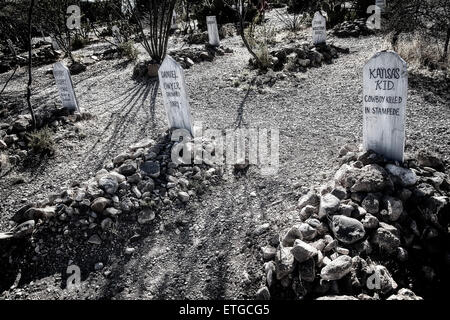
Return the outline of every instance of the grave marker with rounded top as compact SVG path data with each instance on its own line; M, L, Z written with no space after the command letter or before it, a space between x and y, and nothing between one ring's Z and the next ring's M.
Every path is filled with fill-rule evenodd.
M363 143L365 150L372 150L382 155L388 159L403 162L404 156L405 132L405 118L407 97L408 79L407 64L396 52L390 51L383 51L375 54L365 65L363 71Z
M375 0L375 5L379 7L380 8L380 12L385 12L386 4L386 0Z
M312 23L312 34L313 44L315 45L323 43L326 43L326 20L324 16L318 11L314 14L314 15Z
M219 46L220 44L220 39L218 29L216 16L207 16L207 25L209 40L209 44L212 46Z
M158 73L163 99L167 114L168 120L169 128L174 129L186 129L192 134L193 134L189 102L185 82L184 71L182 68L171 56L167 55L160 67Z
M173 12L171 24L171 29L176 29L178 28L177 19L177 15L175 10L173 10Z
M55 79L56 84L58 88L63 106L65 108L72 111L80 111L73 87L73 83L71 77L69 69L60 62L58 62L53 65L53 72Z
M54 34L50 34L51 41L53 50L60 50L60 48L55 38Z

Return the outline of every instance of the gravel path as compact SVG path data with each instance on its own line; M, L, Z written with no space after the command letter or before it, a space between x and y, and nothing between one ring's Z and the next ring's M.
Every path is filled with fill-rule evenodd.
M304 189L324 181L338 168L337 152L341 146L350 141L360 142L362 134L362 66L383 44L378 36L357 39L336 39L333 44L350 48L350 54L343 55L332 64L297 74L295 79L288 77L261 93L244 87L232 88L232 81L239 76L247 64L249 56L237 37L225 39L222 45L235 49L233 54L218 58L212 63L197 64L185 72L193 119L202 122L204 128L227 129L242 127L277 128L280 132L280 168L277 176L262 176L257 168L253 167L244 175L236 176L228 172L223 182L215 187L198 203L193 203L183 212L178 213L179 228L163 228L168 224L164 217L159 217L151 234L137 244L137 250L132 259L122 262L119 257L111 257L111 264L119 267L121 275L111 290L111 281L94 272L86 276L83 287L77 297L99 298L104 297L143 299L154 298L166 299L179 298L200 299L251 298L262 282L262 265L259 246L264 245L293 219L296 201ZM73 77L80 105L96 117L79 123L71 130L62 130L56 134L58 138L56 157L37 165L34 169L20 173L27 183L12 185L15 171L0 180L0 188L2 217L0 227L5 225L6 220L25 200L36 201L74 181L82 181L94 173L109 159L123 151L132 143L146 137L155 137L167 127L160 93L153 84L140 84L130 80L133 65L114 60L101 62L89 67L88 71ZM447 100L436 94L425 91L418 87L410 87L407 117L407 149L414 150L418 147L439 151L446 160L450 160L450 111ZM51 76L43 74L48 66L36 70L36 91L33 101L58 101ZM6 89L17 92L23 87L23 73ZM55 298L66 295L55 285ZM270 228L260 235L258 231L269 221ZM50 284L55 279L51 277L40 280Z

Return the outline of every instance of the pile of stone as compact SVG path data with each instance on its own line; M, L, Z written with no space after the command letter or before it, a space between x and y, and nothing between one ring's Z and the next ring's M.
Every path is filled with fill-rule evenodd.
M357 19L353 21L345 21L335 26L332 30L332 34L338 37L344 38L349 37L356 37L372 35L374 32L366 26L366 19L362 19Z
M196 48L189 48L178 50L169 51L167 54L169 55L179 63L183 69L190 69L194 64L206 61L213 62L216 56L222 56L233 53L233 49L222 47L224 46L217 47L205 45L204 49ZM159 64L155 64L152 60L139 61L135 66L134 65L132 78L136 80L145 80L149 78L156 78L158 75Z
M280 235L280 240L272 239L270 244L262 248L267 286L259 289L258 298L289 297L300 299L357 299L361 300L396 299L422 299L413 290L425 298L439 296L440 292L445 289L450 261L449 243L450 181L444 172L444 165L440 159L423 151L419 152L416 159L407 159L403 165L390 162L373 152L361 151L356 145L348 145L341 149L342 165L335 175L333 180L318 188L310 190L299 199L295 224Z
M293 72L304 71L308 68L319 67L324 63L331 64L333 60L339 57L339 53L349 53L349 49L347 47L346 49L331 45L326 44L314 45L305 42L298 45L286 47L278 48L270 52L272 59L270 68L276 71L283 70ZM255 61L252 57L250 60L250 66L256 67Z
M32 50L32 55L33 65L38 66L49 64L56 62L59 58L62 52L57 50L53 50L52 45L45 45L38 48ZM22 67L28 65L28 53L24 52L16 57L11 56L13 55L4 56L4 58L0 59L0 73L3 73L15 68L18 65Z
M205 164L199 165L179 164L171 161L173 143L168 134L164 134L156 141L147 138L131 146L128 151L118 155L108 163L89 180L81 183L75 183L61 193L50 195L47 200L40 203L30 203L18 210L11 219L13 225L10 231L0 234L0 238L5 240L29 237L40 233L51 234L53 239L57 239L61 245L81 239L85 242L76 244L97 246L113 239L119 222L127 220L130 229L136 229L136 225L148 225L154 220L158 212L184 206L203 193L210 184L219 182L222 173L221 169ZM200 143L200 147L205 148L209 145Z
M29 150L29 145L28 147L30 129L32 129L31 115L26 114L24 115L20 115L16 118L8 123L0 123L0 152L9 153L8 158L0 159L0 161L4 161L11 165L15 165L19 163L27 157ZM65 124L73 123L91 118L91 114L83 110L79 113L70 114L67 109L53 105L45 105L35 109L36 129L40 129L47 126L50 127L58 127ZM7 166L1 162L0 166L0 170Z
M195 31L184 36L184 41L187 43L191 45L195 44L198 45L202 45L208 43L209 39L207 30L203 32L197 31ZM236 27L232 24L225 24L219 28L219 35L220 39L225 39L225 38L234 36L237 32Z
M204 48L188 48L180 50L172 51L168 53L171 56L185 69L191 68L194 64L199 63L206 61L212 62L216 56L222 56L233 53L232 49L221 46L217 47L206 44Z

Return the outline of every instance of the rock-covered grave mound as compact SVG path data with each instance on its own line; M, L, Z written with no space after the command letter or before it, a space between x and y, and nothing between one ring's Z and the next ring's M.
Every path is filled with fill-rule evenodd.
M333 59L337 59L339 57L339 53L349 53L349 48L341 48L331 44L323 44L313 45L307 42L304 42L297 45L289 46L284 46L279 48L275 48L270 51L271 59L271 64L270 68L276 71L284 70L293 72L304 71L309 68L322 66L323 63L329 64L333 63ZM252 57L249 62L250 66L257 67L256 60Z
M358 19L351 21L345 21L337 25L333 28L331 33L336 36L341 38L366 36L370 35L375 32L367 27L366 19L362 19Z
M261 298L333 299L350 299L357 300L441 298L448 285L448 273L450 262L449 242L450 190L450 181L444 172L444 165L440 159L421 150L416 159L409 158L402 165L388 161L381 156L369 151L360 151L356 145L347 145L341 149L342 165L330 182L303 195L298 202L297 221L277 239L272 239L268 245L261 248L264 264L266 287L262 287L256 295Z
M179 164L172 161L172 147L179 142L170 141L170 134L162 134L157 141L146 139L131 146L128 151L118 155L87 181L74 183L60 193L50 194L46 200L39 203L28 203L18 210L11 218L11 229L0 234L0 266L2 270L38 270L37 266L42 266L41 270L50 270L47 259L56 259L64 264L73 259L82 256L87 268L91 267L105 255L118 249L120 254L132 254L132 249L125 246L148 233L148 229L159 215L165 215L168 221L177 221L176 212L185 208L188 202L194 201L207 191L209 186L221 180L222 169L205 160L202 164ZM202 140L196 144L197 148L210 148L209 142ZM189 150L194 151L194 141ZM0 288L4 288L6 283L1 283Z
M208 44L201 48L187 48L169 51L168 54L169 55L180 64L183 69L189 69L197 63L201 63L207 61L212 63L217 56L223 56L226 54L232 54L233 50L229 48L222 46L212 46ZM145 60L137 63L133 70L133 79L145 79L149 77L149 71L148 66L152 64L152 60ZM156 71L154 75L156 76Z

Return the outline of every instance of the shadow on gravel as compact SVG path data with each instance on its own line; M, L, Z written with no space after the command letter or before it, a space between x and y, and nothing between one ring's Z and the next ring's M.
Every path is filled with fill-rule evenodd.
M138 131L141 137L148 128L143 124L148 122L144 122L136 121L138 114L147 103L147 100L150 94L150 111L144 109L148 118L149 112L152 124L154 127L155 109L155 102L158 89L158 82L152 81L150 82L140 83L117 97L124 97L109 108L117 108L120 112L112 113L108 122L98 137L108 137L105 139L99 139L94 143L87 153L93 155L90 157L96 157L102 155L97 165L97 169L101 167L106 159L112 156L115 152L120 142L129 134L133 134Z
M256 76L251 82L248 88L243 100L239 106L237 110L237 117L234 125L235 125L236 128L240 128L243 125L245 125L245 121L243 117L245 104L246 104L249 96L252 90L252 86L253 86L256 80Z
M434 97L430 96L429 93L430 92L439 97L442 101L448 105L447 101L450 90L450 77L443 77L439 78L429 77L425 75L417 73L411 72L408 77L408 82L410 87L417 90L418 94L422 95L426 101L435 102L429 100L434 100Z

